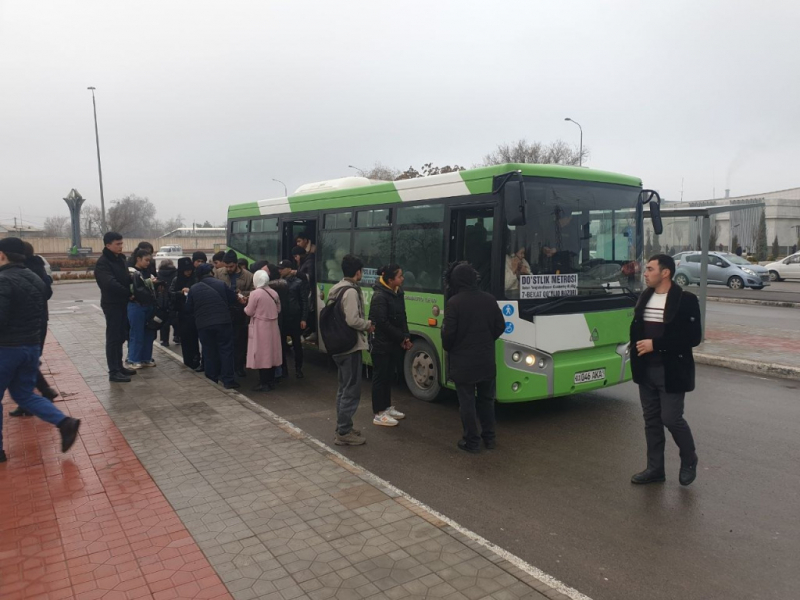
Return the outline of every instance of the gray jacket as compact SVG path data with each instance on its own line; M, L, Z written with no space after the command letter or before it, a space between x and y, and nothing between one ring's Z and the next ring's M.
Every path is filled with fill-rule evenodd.
M367 320L364 309L364 304L362 292L360 286L351 279L345 278L332 287L328 295L328 301L334 300L341 295L341 302L347 324L352 328L359 331L358 341L349 351L340 354L344 355L364 350L368 350L367 330L371 327L371 321Z

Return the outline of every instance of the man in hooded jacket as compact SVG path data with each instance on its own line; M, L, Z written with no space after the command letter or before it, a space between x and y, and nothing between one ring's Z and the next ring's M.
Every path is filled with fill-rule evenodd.
M448 295L441 333L443 349L448 353L449 365L449 377L456 385L464 434L457 444L459 448L471 453L480 453L480 442L482 438L487 449L495 448L495 425L494 402L496 372L495 357L495 342L505 330L504 318L495 298L489 294L478 289L478 273L467 263L457 263L448 270L447 279Z

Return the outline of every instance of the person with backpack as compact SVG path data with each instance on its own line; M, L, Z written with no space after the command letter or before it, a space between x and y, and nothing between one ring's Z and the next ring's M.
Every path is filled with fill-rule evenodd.
M157 279L150 274L151 255L145 248L139 248L133 253L134 267L129 268L131 276L130 288L133 299L128 305L127 310L130 331L128 349L128 359L131 369L137 370L146 367L156 367L156 362L152 359L153 345L156 335L156 330L148 326L148 322L153 315L156 303L155 284Z
M446 275L447 289L447 302L441 331L442 347L448 354L449 364L449 375L455 384L458 398L463 429L463 437L457 444L460 449L473 454L479 453L481 438L488 450L496 447L494 400L496 375L495 352L495 342L505 331L505 320L495 298L478 288L478 274L472 266L465 262L452 264Z
M230 307L244 303L232 289L220 280L214 277L213 266L206 264L202 264L195 269L198 280L190 289L186 301L185 312L194 317L202 349L205 376L216 383L221 379L226 389L240 388L240 384L234 379L234 358L233 327Z
M404 280L403 271L398 264L391 264L380 268L377 272L379 279L373 287L374 292L370 306L369 318L376 328L371 340L370 349L373 368L372 387L373 425L394 427L406 416L391 404L391 388L397 372L402 372L402 363L404 352L412 347L409 333L403 292L401 288Z
M274 390L275 368L281 366L283 358L278 322L281 306L278 293L269 287L269 275L267 271L261 270L255 273L253 278L255 289L250 295L244 310L250 320L248 328L249 336L248 343L247 368L257 370L259 374L259 384L251 391L262 392Z
M363 263L357 256L347 254L342 260L343 279L331 288L328 297L328 303L321 314L320 323L320 332L322 340L337 366L338 372L338 387L336 401L337 420L335 440L336 445L356 446L363 445L366 441L361 432L353 429L353 419L360 402L362 370L362 351L368 349L367 334L374 332L375 328L365 315L364 302L359 282L362 278Z

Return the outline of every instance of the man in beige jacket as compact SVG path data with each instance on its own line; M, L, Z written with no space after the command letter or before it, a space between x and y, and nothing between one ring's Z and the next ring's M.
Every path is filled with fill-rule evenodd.
M337 413L337 424L335 444L352 446L363 445L366 441L359 430L353 430L353 419L360 402L362 373L362 351L368 349L367 334L374 331L374 326L365 316L363 296L358 282L362 279L363 262L357 256L347 255L342 260L343 279L331 288L328 297L329 302L341 296L341 303L347 324L353 329L359 332L356 344L349 351L332 356L338 368L338 387L336 403Z

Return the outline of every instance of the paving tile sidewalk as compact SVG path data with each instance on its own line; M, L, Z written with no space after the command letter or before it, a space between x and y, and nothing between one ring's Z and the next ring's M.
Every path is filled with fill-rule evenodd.
M564 595L382 483L236 393L226 391L157 351L158 368L142 370L129 385L108 384L104 363L102 315L89 313L58 317L51 321L51 330L81 376L71 380L78 388L84 381L103 408L85 415L87 423L109 421L83 443L100 453L110 446L129 446L158 489L180 519L167 521L170 527L185 527L231 595L237 599L389 600L435 598L454 600L566 599ZM37 426L37 437L53 435ZM123 476L116 483L123 490L128 484ZM108 496L113 510L116 497ZM116 439L113 424L122 434ZM9 439L19 434L10 429Z
M765 330L750 324L731 324L717 325L707 327L705 341L695 351L700 354L701 362L718 366L730 366L737 368L751 366L746 370L800 379L797 358L800 354L800 336L796 331L771 329ZM710 360L702 360L704 356Z

